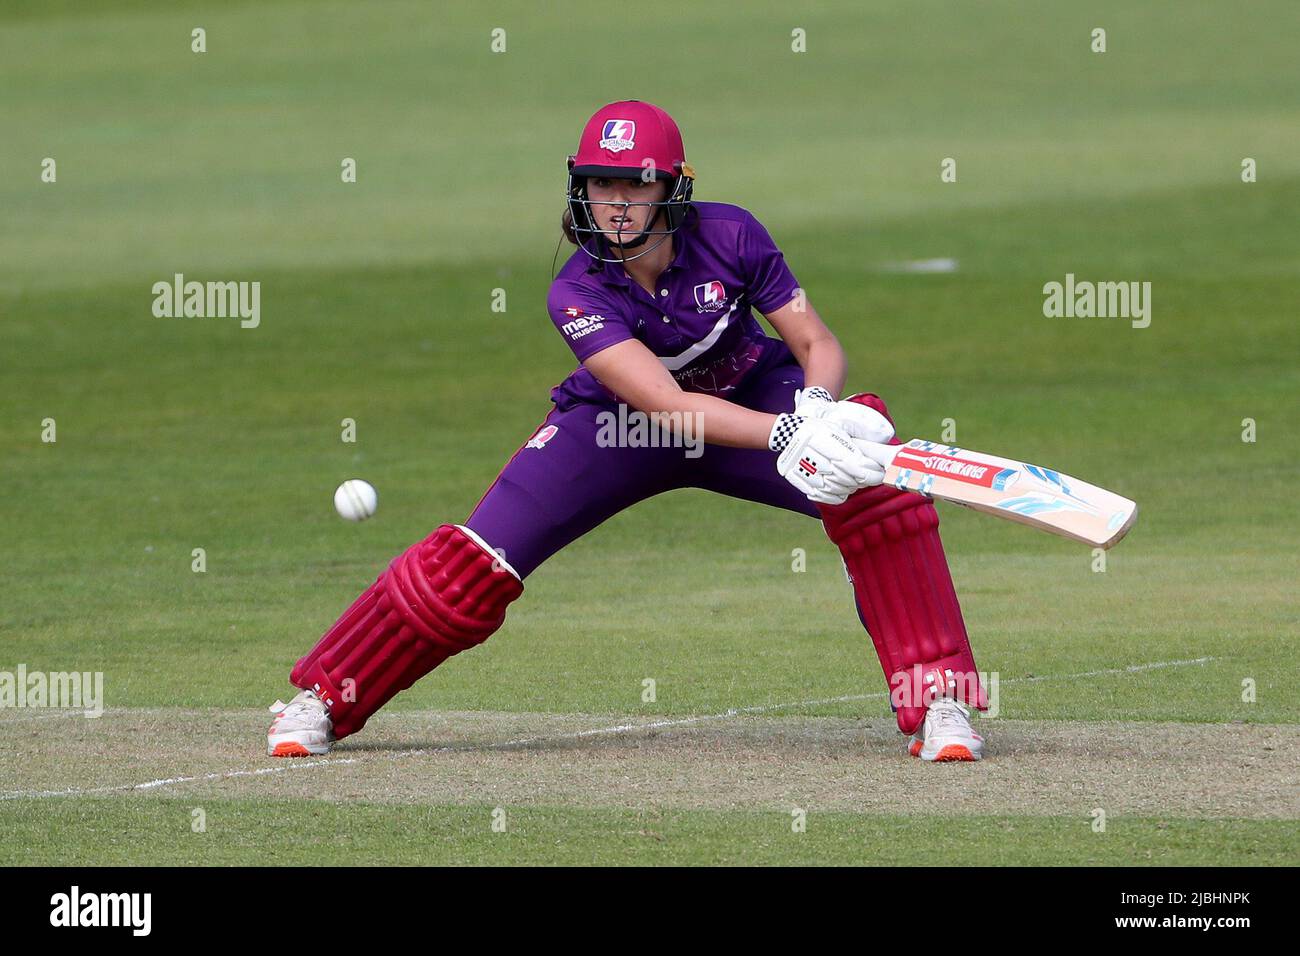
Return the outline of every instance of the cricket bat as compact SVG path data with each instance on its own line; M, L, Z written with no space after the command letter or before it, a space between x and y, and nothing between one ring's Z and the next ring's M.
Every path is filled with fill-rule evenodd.
M920 439L913 439L897 446L870 444L883 455L882 463L886 465L884 484L938 498L1105 549L1116 545L1136 522L1137 505L1129 499L1048 468Z

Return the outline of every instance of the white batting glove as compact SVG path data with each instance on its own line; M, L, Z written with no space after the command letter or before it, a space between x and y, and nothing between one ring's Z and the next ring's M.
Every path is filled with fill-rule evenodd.
M839 425L851 438L884 444L894 437L894 428L884 416L868 406L848 401L835 401L828 391L818 385L795 391L795 415L820 419Z
M827 421L787 413L778 416L769 437L769 448L780 453L776 463L778 472L812 501L825 504L841 504L854 492L864 487L882 483L885 471L879 463L864 453L843 429Z
M794 391L794 414L806 417L821 417L817 414L818 406L835 405L835 400L829 391L819 386L811 386Z

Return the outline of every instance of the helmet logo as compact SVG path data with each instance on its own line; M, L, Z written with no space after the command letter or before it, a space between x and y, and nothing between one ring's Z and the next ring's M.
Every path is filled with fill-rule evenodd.
M614 152L632 149L634 145L636 126L634 121L622 119L610 119L605 121L601 138L598 144L599 148Z

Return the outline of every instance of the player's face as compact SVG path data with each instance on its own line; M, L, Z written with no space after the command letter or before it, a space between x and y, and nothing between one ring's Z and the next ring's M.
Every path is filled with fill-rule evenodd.
M669 185L663 181L646 182L640 179L617 179L593 177L588 180L587 191L597 228L604 231L605 239L618 244L635 239L655 217L662 207L626 204L664 201Z

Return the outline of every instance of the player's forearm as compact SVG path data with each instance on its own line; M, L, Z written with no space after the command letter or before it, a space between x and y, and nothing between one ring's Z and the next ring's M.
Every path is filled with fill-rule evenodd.
M820 386L828 391L837 399L841 396L847 377L847 360L844 352L837 339L828 332L825 337L814 339L801 349L804 354L794 353L804 371L805 387Z
M811 305L801 300L796 300L765 315L785 342L804 372L805 387L820 386L837 398L841 396L847 376L847 361L843 350L835 336Z
M663 394L645 402L639 410L652 415L657 413L667 416L667 424L674 429L681 428L689 415L694 436L707 444L747 448L766 448L776 415L753 410L710 395L679 390L674 392L665 390Z

